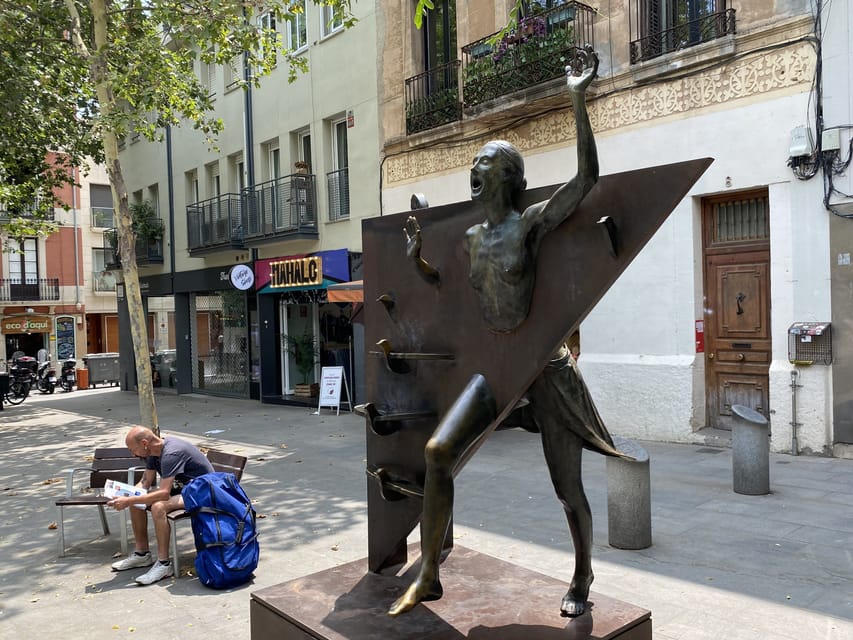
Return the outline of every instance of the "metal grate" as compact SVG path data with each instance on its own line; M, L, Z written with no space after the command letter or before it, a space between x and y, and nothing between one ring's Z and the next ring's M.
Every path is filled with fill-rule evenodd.
M329 220L334 221L349 217L350 213L349 187L348 178L348 168L344 168L339 170L327 173L329 206Z
M246 323L247 314L244 292L230 290L205 294L193 294L192 299L192 391L214 392L220 395L247 397L249 393L249 368Z
M769 231L768 200L767 196L722 202L713 204L713 243L747 242L769 239Z
M831 322L798 322L791 325L788 331L789 361L795 364L818 364L829 365L832 361L832 339Z

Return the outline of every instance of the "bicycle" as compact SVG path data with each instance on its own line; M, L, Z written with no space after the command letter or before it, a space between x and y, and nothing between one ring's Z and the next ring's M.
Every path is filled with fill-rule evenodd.
M29 395L31 384L29 380L27 380L16 378L11 378L9 385L9 390L5 393L5 401L12 405L17 405L23 402Z

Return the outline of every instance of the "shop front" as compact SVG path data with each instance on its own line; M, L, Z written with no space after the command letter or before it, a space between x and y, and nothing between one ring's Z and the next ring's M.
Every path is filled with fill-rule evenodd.
M263 402L307 404L315 402L322 366L343 366L351 389L353 384L353 332L352 328L353 302L331 302L327 291L330 285L349 281L354 271L360 273L361 255L342 249L259 260L255 264L255 284L258 296L261 385L261 398Z
M3 351L0 358L10 362L16 354L39 358L39 352L55 362L59 362L69 358L74 358L77 350L78 329L82 332L82 316L58 312L42 314L39 310L22 309L21 311L10 310L0 321L0 332L3 336Z

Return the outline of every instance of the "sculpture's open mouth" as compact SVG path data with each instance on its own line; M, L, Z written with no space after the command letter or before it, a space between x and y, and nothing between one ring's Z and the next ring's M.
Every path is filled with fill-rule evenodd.
M481 179L476 175L472 173L471 178L471 193L472 197L476 197L482 192L483 188L483 183Z

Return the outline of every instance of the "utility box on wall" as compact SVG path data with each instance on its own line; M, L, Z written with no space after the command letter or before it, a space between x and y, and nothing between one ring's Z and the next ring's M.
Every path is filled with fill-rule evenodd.
M829 365L832 361L832 335L830 322L796 322L788 328L788 342L789 362L796 364L818 364Z

